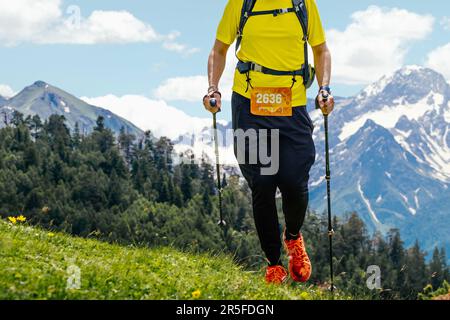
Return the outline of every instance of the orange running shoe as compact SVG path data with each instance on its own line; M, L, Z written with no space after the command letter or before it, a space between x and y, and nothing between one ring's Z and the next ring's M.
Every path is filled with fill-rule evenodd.
M280 265L275 265L277 266L271 266L267 267L265 279L268 284L281 284L286 280L287 276L287 272L284 267Z
M294 240L284 240L286 248L288 252L289 258L289 271L291 276L294 281L299 282L304 282L308 281L311 275L312 270L311 263L306 250L303 239L302 234L300 234L298 239Z

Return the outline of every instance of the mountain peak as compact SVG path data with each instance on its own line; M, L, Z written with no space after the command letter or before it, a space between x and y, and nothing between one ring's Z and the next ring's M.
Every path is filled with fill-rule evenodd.
M407 76L415 72L422 72L428 69L424 67L417 65L408 65L396 71L398 72L395 73L401 73ZM429 68L428 70L430 70Z
M357 97L357 102L361 104L375 102L380 105L396 105L395 101L401 100L411 104L416 103L431 93L438 94L445 97L450 95L450 87L443 75L431 69L425 67L414 65L408 65L396 71L391 75L385 76L378 81L365 88Z
M95 127L98 116L104 117L106 126L118 134L123 126L128 133L134 134L136 136L140 136L142 131L130 122L118 116L107 110L91 105L71 94L47 83L43 81L39 80L28 86L7 102L9 107L20 112L26 116L31 115L39 115L43 120L54 114L65 116L67 126L72 130L78 122L79 127L86 132L90 131ZM0 106L2 105L0 98Z
M48 87L48 84L46 82L39 80L35 82L34 82L33 86L40 87Z
M396 71L392 77L392 81L396 82L394 81L409 79L413 79L417 82L422 79L427 79L436 83L443 86L447 86L448 85L443 75L432 69L416 65L408 65Z

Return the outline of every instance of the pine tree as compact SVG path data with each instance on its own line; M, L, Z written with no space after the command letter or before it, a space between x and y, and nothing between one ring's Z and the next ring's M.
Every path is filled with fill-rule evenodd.
M32 131L32 135L34 139L38 139L40 134L41 129L43 128L43 124L39 115L34 115L31 119L31 126L30 130Z
M94 127L94 130L99 132L103 132L101 131L105 130L105 120L103 116L98 116L98 117L96 121L96 127Z
M450 272L449 268L447 264L447 258L445 248L441 248L440 253L440 259L442 263L442 268L444 271L444 280L448 282L450 282Z
M11 124L17 127L22 124L24 124L24 115L20 112L16 110L15 110L12 115Z
M182 173L181 180L181 185L180 187L183 194L183 197L185 202L189 201L192 197L193 196L192 191L192 177L190 171L190 165L182 165L181 168L181 175Z
M108 190L108 204L110 207L115 206L123 205L123 186L124 182L120 179L115 170L113 170L110 176Z
M74 147L74 148L78 148L80 144L81 140L81 136L80 131L79 124L77 121L75 124L74 131L72 139L72 143Z
M417 299L417 293L423 290L426 285L428 281L425 259L425 253L422 252L419 243L416 239L415 245L410 249L408 253L407 264L407 286L411 292L409 298L413 299Z
M129 134L125 132L125 128L122 126L120 130L119 136L118 139L120 149L123 153L125 157L125 159L128 165L130 165L132 160L132 149L133 141L135 140L135 136L131 134Z
M96 124L97 124L92 135L91 134L91 138L94 142L99 148L101 153L105 153L109 150L114 146L115 138L113 132L109 129L106 128L104 122L104 117L100 115L97 119Z
M408 294L407 288L405 291L407 278L406 275L406 269L407 267L405 259L405 254L403 241L401 240L400 233L398 229L393 229L388 233L389 243L389 255L390 261L393 267L394 276L393 285L394 289L402 295Z
M433 287L435 290L439 288L443 282L444 281L445 271L443 268L445 262L441 261L441 255L439 249L435 246L430 264L429 269L430 267L430 282Z
M71 143L72 139L68 128L65 123L65 116L51 115L45 124L44 129L46 136L49 141L50 145L54 151L56 151L59 156L62 160L67 160L68 154L70 151Z
M214 171L213 166L209 163L204 155L202 158L201 163L201 177L202 185L204 189L208 194L213 195L215 192L216 185L214 179Z
M203 205L202 210L205 214L210 215L212 214L213 208L213 207L210 195L207 190L208 189L204 189L202 197L202 201Z

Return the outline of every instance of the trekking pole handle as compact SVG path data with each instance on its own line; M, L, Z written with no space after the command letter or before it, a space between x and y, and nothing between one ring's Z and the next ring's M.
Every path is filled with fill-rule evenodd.
M217 105L217 99L213 98L211 98L209 102L211 107L216 107Z
M329 97L330 94L326 92L324 92L322 91L321 93L323 101L324 102L326 103L328 101ZM320 107L318 99L318 97L315 101L315 107L316 109L320 109Z

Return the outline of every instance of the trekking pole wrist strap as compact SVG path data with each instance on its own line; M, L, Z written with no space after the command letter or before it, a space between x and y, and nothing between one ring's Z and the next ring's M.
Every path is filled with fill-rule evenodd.
M207 94L203 97L203 101L204 100L209 97L210 98L211 98L216 94L218 94L221 98L222 96L222 95L220 91L216 90L217 91L212 91Z
M328 92L326 93L331 94L331 90L330 86L326 85L327 86L320 86L319 91L320 94L322 91Z

